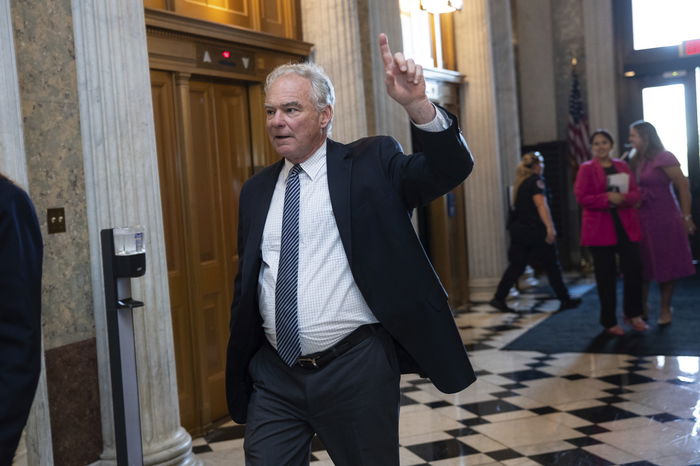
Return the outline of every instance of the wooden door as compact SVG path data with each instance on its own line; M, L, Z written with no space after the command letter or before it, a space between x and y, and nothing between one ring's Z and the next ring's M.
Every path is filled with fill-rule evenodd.
M236 238L239 196L242 185L252 172L250 115L247 86L161 72L152 71L153 92L168 265L182 425L193 433L200 433L217 420L227 415L225 391L225 363L233 279L238 266Z
M175 113L175 97L173 79L170 73L151 71L151 79L156 141L158 153L159 173L166 251L175 355L177 367L181 423L188 428L197 424L196 405L194 350L193 343L189 330L191 320L189 273L187 265L187 248L185 231L184 202L182 187L182 161L180 155L182 151L178 144Z

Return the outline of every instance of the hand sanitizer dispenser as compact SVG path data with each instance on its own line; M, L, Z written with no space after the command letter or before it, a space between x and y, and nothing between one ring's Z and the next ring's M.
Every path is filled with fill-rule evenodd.
M106 313L110 359L115 442L117 461L117 465L143 465L143 461L137 376L133 316L134 309L144 306L143 302L133 299L131 291L131 279L143 276L146 271L146 254L144 242L144 229L139 226L126 227L102 230L101 235Z

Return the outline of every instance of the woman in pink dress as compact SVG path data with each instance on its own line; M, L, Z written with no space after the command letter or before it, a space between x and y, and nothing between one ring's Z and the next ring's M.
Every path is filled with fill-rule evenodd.
M695 273L687 234L693 234L696 229L691 216L691 198L688 181L682 172L678 161L672 153L666 151L653 125L645 121L638 121L630 125L629 141L637 153L631 160L632 168L637 177L642 196L639 211L643 235L641 247L644 287L644 309L648 312L647 300L650 280L659 282L661 298L661 307L658 325L671 324L672 314L671 302L675 280ZM678 192L678 200L673 188Z

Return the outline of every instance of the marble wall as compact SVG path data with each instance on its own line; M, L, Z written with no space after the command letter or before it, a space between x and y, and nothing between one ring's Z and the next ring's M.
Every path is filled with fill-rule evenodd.
M90 280L88 238L83 166L70 1L13 0L11 4L15 34L15 44L28 171L30 194L35 204L44 236L43 306L45 348L50 349L90 338L95 336ZM46 208L65 207L67 232L48 235L46 227Z
M47 377L50 382L48 386L48 396L50 409L54 413L61 413L51 417L51 429L54 439L53 458L56 465L72 465L79 466L92 463L98 458L102 450L102 433L100 425L100 405L97 378L97 359L95 338L86 340L47 351L46 356ZM78 426L90 426L89 430Z

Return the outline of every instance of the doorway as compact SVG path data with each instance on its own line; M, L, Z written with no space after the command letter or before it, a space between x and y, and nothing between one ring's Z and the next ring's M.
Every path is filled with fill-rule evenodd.
M182 425L194 435L204 433L214 422L228 415L225 392L225 362L234 275L238 266L236 237L239 193L244 181L251 176L253 168L249 87L246 83L151 70L151 79L159 168L176 363Z

